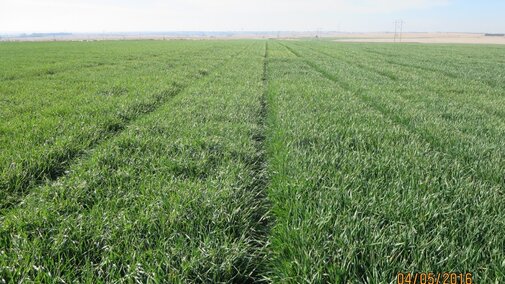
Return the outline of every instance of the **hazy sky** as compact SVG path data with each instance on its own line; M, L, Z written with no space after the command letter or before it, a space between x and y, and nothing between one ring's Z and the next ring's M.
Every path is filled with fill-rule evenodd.
M482 32L505 32L505 0L337 0L145 0L0 0L0 32L89 32L142 31L261 31L293 30L306 31L312 30L375 31L390 31L394 29L394 19L405 19L405 31L449 31Z

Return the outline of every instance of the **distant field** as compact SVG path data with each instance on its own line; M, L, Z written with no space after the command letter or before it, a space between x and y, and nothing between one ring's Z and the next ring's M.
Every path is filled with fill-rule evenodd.
M498 34L494 34L490 35L474 33L401 33L401 40L399 33L395 39L395 33L350 33L346 34L335 35L336 41L347 42L368 42L370 43L374 42L378 43L395 42L411 43L442 44L496 44L505 45L505 36Z
M268 40L182 41L135 41L0 43L0 283L37 282L168 282L395 283L398 272L473 273L473 283L500 283L505 281L505 45L407 45Z

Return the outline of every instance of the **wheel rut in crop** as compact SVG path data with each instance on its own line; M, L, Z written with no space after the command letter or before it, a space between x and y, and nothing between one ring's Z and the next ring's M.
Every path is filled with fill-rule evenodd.
M44 160L40 163L30 164L30 161L24 161L21 166L23 170L8 176L0 181L0 215L3 215L5 211L19 204L23 197L30 193L33 188L41 185L47 182L52 182L65 175L68 171L73 163L87 156L92 150L121 133L133 122L157 110L171 99L176 96L189 86L174 83L172 87L162 91L153 96L151 100L134 105L122 111L110 122L105 124L94 134L83 135L81 139L85 141L86 147L76 149L71 147L67 147L62 151L56 151L47 153ZM212 66L212 71L222 68L230 61L246 50L250 46L247 46L221 62ZM195 75L195 80L200 80L208 76L212 72L206 72L203 74L199 73Z
M255 283L261 281L262 277L266 272L266 265L268 238L272 221L271 219L270 210L271 205L269 204L266 191L269 181L267 166L266 149L266 143L268 111L267 97L268 95L268 40L265 44L263 60L263 72L262 76L263 92L260 98L257 122L257 130L252 137L255 146L256 154L255 158L249 163L252 170L253 181L249 189L254 192L256 197L255 204L257 208L254 218L254 222L258 225L255 229L254 238L257 242L257 252L258 266L251 276L250 282Z

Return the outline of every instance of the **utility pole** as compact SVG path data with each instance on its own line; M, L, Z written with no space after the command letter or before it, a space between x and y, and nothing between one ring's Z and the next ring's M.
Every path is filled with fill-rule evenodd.
M403 30L404 21L402 20L400 20L400 42L402 42Z
M404 21L400 19L401 20L395 20L394 24L395 24L394 40L395 44L397 41L402 42L403 30L403 26L405 22Z
M396 43L397 35L398 22L399 21L395 20L394 25L394 43Z

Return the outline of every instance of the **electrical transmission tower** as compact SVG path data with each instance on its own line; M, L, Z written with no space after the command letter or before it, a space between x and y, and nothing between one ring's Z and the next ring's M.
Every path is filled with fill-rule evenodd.
M394 40L395 44L397 42L402 42L403 32L403 27L405 22L402 20L397 20L393 23L395 23L395 27Z

